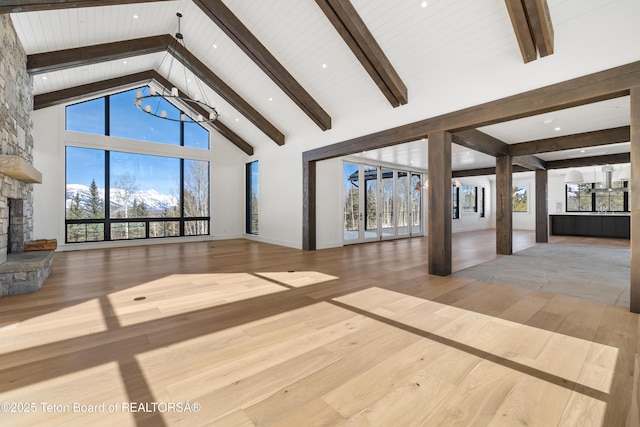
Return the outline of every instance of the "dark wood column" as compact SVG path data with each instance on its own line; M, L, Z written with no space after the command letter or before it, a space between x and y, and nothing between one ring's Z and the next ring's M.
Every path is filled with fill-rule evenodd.
M444 131L437 131L428 134L428 214L429 274L444 276L450 275L452 271L452 190L451 153L452 135Z
M549 219L548 212L548 170L535 170L536 199L536 243L548 243L548 223Z
M316 162L307 160L303 156L303 240L302 245L304 250L316 250Z
M500 156L496 158L496 253L506 255L512 254L512 156Z
M631 312L640 313L640 86L631 89L630 111L631 119L631 135L630 133L631 151L630 159L631 165L631 181L629 197L630 201L631 221L631 239L630 244L631 250L630 301L630 306Z

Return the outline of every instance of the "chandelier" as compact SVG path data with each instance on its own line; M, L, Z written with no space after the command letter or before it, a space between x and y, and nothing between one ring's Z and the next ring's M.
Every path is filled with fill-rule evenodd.
M186 122L186 115L182 110L178 118L167 114L167 111L162 107L168 103L181 110L185 107L186 107L194 113L189 115L193 122L201 124L215 121L218 117L218 113L216 109L210 105L203 89L202 84L194 73L194 77L199 95L195 97L188 97L189 89L188 84L189 80L186 75L186 67L183 66L185 83L187 86L185 95L181 96L178 88L172 87L170 91L163 87L161 91L157 91L151 84L145 89L137 90L135 100L135 106L140 110L155 117L167 120ZM176 15L178 19L178 32L175 34L174 45L181 44L186 51L185 39L180 31L181 27L180 23L182 15L179 11ZM171 55L167 80L170 80L173 67L174 57ZM161 67L172 49L168 49L158 69Z

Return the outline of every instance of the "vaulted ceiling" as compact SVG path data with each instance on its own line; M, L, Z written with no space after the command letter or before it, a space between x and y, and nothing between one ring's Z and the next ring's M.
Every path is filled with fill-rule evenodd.
M315 146L369 133L576 76L639 59L639 52L617 52L613 45L610 60L593 54L591 68L565 66L570 57L589 54L601 44L638 35L632 27L640 11L637 0L488 0L448 1L321 0L311 1L273 0L263 2L242 0L104 1L23 0L1 3L0 13L10 12L19 37L29 57L28 66L33 76L36 109L153 80L159 84L176 86L192 97L195 93L194 74L205 83L208 98L221 114L215 130L248 154L266 146L287 144L294 135L312 135ZM539 143L547 139L629 126L628 98L623 97L561 111L486 126L459 138L454 155L454 170L491 166L495 160L464 138L490 139L506 145L535 141L548 148L522 151L530 162L534 155L542 162L564 158L629 152L629 144L619 132L596 150L573 142L576 147L547 153L554 142ZM364 157L426 169L426 142L418 140L410 144L360 154ZM186 49L173 48L172 36L177 31L176 11L183 13L182 28ZM504 78L504 67L518 71Z

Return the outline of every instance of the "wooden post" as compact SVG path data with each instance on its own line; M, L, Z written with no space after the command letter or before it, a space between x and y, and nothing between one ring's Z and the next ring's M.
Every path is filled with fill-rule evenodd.
M496 158L496 253L506 255L512 254L512 156L500 156Z
M630 152L631 174L630 190L629 195L631 216L630 220L631 224L630 244L631 252L631 257L630 264L631 268L630 281L630 306L631 312L640 313L640 86L631 89L630 94L630 122L631 126L630 139L631 150Z
M316 250L316 162L307 160L303 158L303 240L302 245L304 250Z
M451 151L452 137L450 133L443 131L437 131L428 134L428 240L429 274L444 276L450 275L452 271L452 194Z
M536 170L535 173L536 197L536 243L548 243L548 223L549 219L548 212L548 170Z

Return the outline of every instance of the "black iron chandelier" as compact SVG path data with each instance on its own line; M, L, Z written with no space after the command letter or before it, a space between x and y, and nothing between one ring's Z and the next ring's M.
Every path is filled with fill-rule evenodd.
M182 110L179 117L171 117L163 107L166 102L181 110L185 107L194 113L189 115L193 123L200 123L198 124L213 122L218 118L218 111L213 107L209 103L201 82L194 73L194 77L199 94L193 97L189 97L188 79L186 75L186 67L183 66L185 82L187 93L182 97L177 87L172 87L170 91L163 87L161 91L158 91L151 85L136 92L135 104L138 109L148 114L165 120L186 122L186 115ZM182 14L178 12L176 15L178 19L178 30L175 35L174 44L181 44L186 51L186 47L181 30L181 22ZM170 80L173 67L174 58L171 54L168 76L168 80ZM170 51L176 49L168 49L158 69L162 66Z

